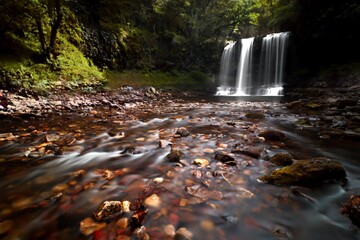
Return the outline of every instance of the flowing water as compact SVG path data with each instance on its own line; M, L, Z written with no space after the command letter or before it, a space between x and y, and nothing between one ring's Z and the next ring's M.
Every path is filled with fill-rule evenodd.
M239 99L207 99L177 103L148 112L134 110L135 120L123 120L101 108L97 111L102 114L88 116L68 115L14 122L1 120L0 133L9 132L18 137L12 141L0 141L0 227L0 238L5 239L100 239L96 235L84 236L79 231L80 221L90 216L104 200L135 200L149 192L155 192L161 198L161 207L151 208L143 223L151 239L169 239L164 233L164 227L170 224L176 229L184 227L193 233L193 239L360 239L359 231L351 225L350 220L340 214L340 208L349 196L359 190L360 185L358 157L360 153L360 142L337 139L320 139L315 129L304 129L294 124L298 116L286 111L277 99L248 98ZM348 175L346 183L327 183L313 188L297 187L280 187L259 182L257 178L276 168L264 159L264 155L288 150L296 159L306 159L319 156L326 156L339 161L345 166ZM219 164L214 158L214 151L228 151L237 143L265 148L259 159L235 153L236 167ZM288 138L282 142L247 142L247 138L255 138L260 130L269 127L283 131ZM185 153L184 160L181 164L170 163L165 156L170 152L170 147L159 148L159 139L170 140L173 148L179 149ZM206 187L207 191L221 192L221 197L203 196L203 200L188 193L187 187ZM191 132L190 136L181 138L174 135L178 127L185 127ZM247 112L260 112L265 114L265 119L253 119L244 117ZM199 167L191 163L197 158L206 159L211 163L206 167ZM109 222L107 239L116 239L116 231ZM62 146L60 154L52 154L51 150L55 142ZM115 177L111 179L104 178L104 170L112 171ZM51 152L37 155L42 147ZM152 180L161 177L164 181L157 184ZM201 174L194 174L198 170Z

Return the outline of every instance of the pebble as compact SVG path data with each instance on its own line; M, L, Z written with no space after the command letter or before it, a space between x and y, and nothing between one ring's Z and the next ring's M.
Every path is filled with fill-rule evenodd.
M91 218L87 218L80 222L80 232L85 235L87 235L87 236L92 234L96 231L98 231L106 227L106 223L100 223L94 222Z
M183 227L181 228L179 228L176 232L174 238L174 240L191 240L193 236L193 233L191 232L187 229Z
M166 236L170 237L174 237L175 233L175 227L171 224L169 224L164 227L164 232Z
M194 164L198 165L199 166L204 167L208 165L209 165L209 161L206 159L201 158L197 158L194 160Z
M149 197L145 199L144 204L145 206L150 207L157 208L158 210L161 206L162 202L160 198L157 194L154 194Z

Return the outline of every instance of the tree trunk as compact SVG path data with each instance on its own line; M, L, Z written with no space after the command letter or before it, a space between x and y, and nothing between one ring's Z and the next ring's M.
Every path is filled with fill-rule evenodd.
M44 33L42 24L41 19L37 18L35 18L36 25L39 33L39 39L41 46L41 48L42 56L46 58L48 56L46 44L45 35Z
M63 13L61 8L62 4L62 0L55 0L55 10L56 14L52 23L51 28L50 40L49 44L48 53L47 57L50 58L50 54L54 55L55 53L55 45L57 37L57 33L59 28L60 27L63 16Z

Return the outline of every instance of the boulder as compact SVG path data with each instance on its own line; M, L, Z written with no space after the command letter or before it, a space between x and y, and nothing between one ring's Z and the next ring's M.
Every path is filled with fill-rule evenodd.
M280 185L317 185L325 181L334 180L340 180L346 177L346 173L344 167L338 162L325 157L320 157L309 160L300 160L293 164L274 171L271 174L261 177L260 180L271 184Z

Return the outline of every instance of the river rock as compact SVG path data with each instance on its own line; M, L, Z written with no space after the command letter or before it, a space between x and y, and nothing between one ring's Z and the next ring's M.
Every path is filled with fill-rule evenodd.
M182 127L181 127L177 129L176 134L178 134L182 137L186 137L190 135L190 132L186 129L188 128Z
M340 99L342 100L338 100L336 103L336 105L339 109L343 109L349 106L352 107L350 106L355 106L357 105L357 101L356 100L348 99Z
M174 240L191 240L193 236L193 233L192 233L188 230L186 228L182 227L183 228L179 228L176 232L174 238Z
M193 163L201 167L205 167L205 166L209 165L209 161L206 159L200 158L196 158Z
M230 165L236 165L236 161L235 161L234 157L231 156L222 152L216 152L214 158L219 161L225 164Z
M160 198L157 194L152 194L152 195L145 199L144 204L145 206L150 207L157 208L157 209L161 207L162 202Z
M263 113L259 112L251 112L246 114L245 113L245 117L251 119L264 119L265 117L265 115Z
M236 153L243 154L256 159L260 157L262 152L263 152L263 148L250 146L244 146L241 144L236 144L231 151L232 153Z
M167 159L171 162L179 162L180 160L184 155L184 153L182 151L178 150L171 150L171 152L167 155Z
M258 135L259 137L263 137L267 140L281 141L285 139L285 137L286 137L284 133L276 130L267 130L260 132Z
M100 223L94 222L91 218L87 218L80 222L80 232L85 235L90 235L94 233L96 231L98 231L106 227L106 223Z
M123 212L122 209L122 203L119 201L105 201L105 202L101 204L98 208L96 212L94 212L94 216L97 221L104 221L109 219L115 217Z
M264 176L260 178L260 180L271 184L280 185L316 185L329 180L340 180L347 176L344 167L338 162L325 157L320 157L309 160L300 160L292 165L284 167L280 169L276 170L269 175Z
M348 216L354 225L356 225L359 229L360 227L360 195L352 195L348 201L348 202L344 204L343 208L341 209L341 213Z
M270 157L269 161L274 164L278 166L287 166L292 164L294 159L292 155L288 153L284 152L283 153L279 153L274 155L275 156Z

